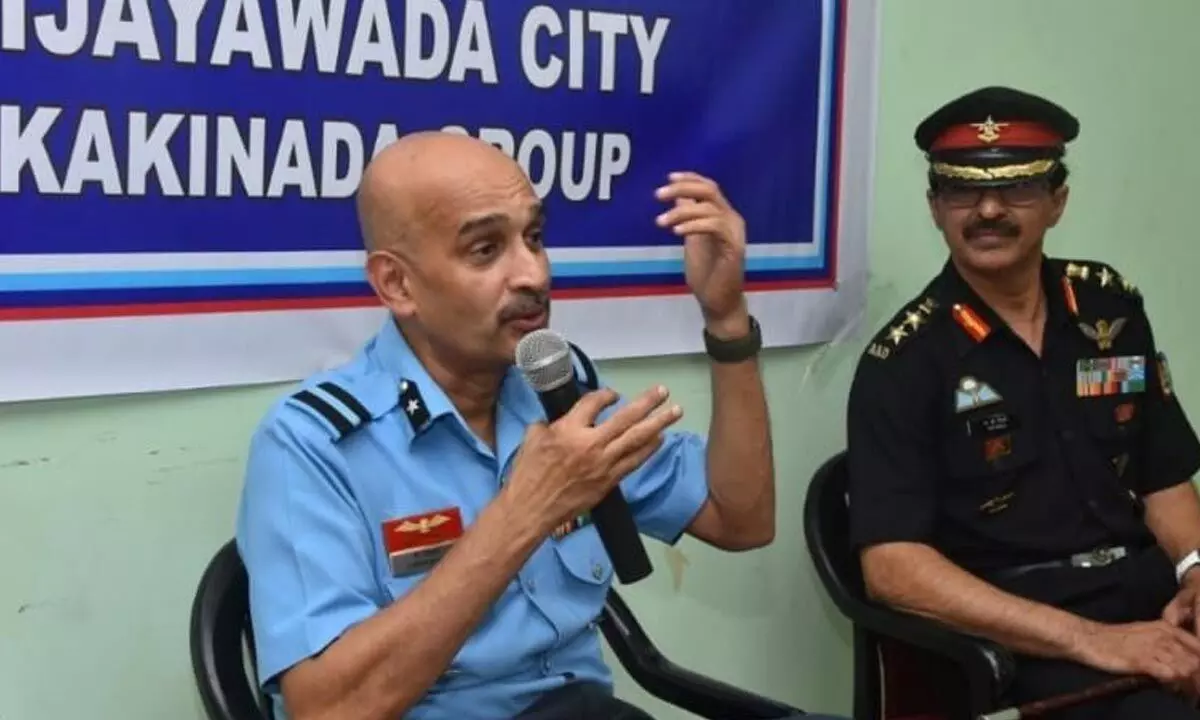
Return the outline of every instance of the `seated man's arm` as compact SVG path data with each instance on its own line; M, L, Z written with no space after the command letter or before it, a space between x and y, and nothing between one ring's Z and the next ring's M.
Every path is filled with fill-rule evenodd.
M1139 489L1144 497L1147 524L1171 559L1177 563L1189 552L1200 547L1200 501L1190 480L1200 467L1200 442L1183 409L1172 383L1165 355L1159 355L1151 331L1147 359L1146 391L1142 412L1144 427Z
M758 357L735 363L710 362L712 413L706 446L706 469L708 497L688 528L688 533L712 546L731 551L754 549L770 544L774 540L776 507L773 454L768 410ZM716 337L739 337L749 333L749 315L740 315L726 327L708 327Z
M523 516L510 508L505 492L489 506L411 593L385 608L378 605L372 531L344 484L345 470L322 437L306 437L276 421L259 432L252 443L237 539L250 576L252 609L262 677L278 683L288 711L294 720L345 718L390 720L400 716L423 696L456 655L485 612L545 536L540 522L513 523L510 518Z
M1163 623L1114 628L1005 592L955 565L933 547L938 448L935 398L939 382L932 365L922 360L920 347L909 347L885 360L864 356L852 385L848 409L849 485L852 542L860 551L867 590L874 598L898 609L933 619L967 634L989 639L1022 653L1070 660L1113 672L1148 672L1164 679L1178 679L1193 666L1200 642Z
M692 432L667 432L662 445L650 458L621 482L622 490L641 532L668 544L675 544L685 532L717 548L736 552L765 546L773 540L775 531L775 494L773 461L767 405L757 357L734 363L711 363L712 397L712 417L707 438ZM708 327L717 337L740 337L749 331L749 316L744 313L724 328Z
M1147 355L1147 387L1141 413L1143 421L1139 492L1143 495L1146 523L1173 563L1178 563L1193 550L1200 549L1200 499L1191 480L1200 467L1200 442L1181 405L1172 383L1165 355L1159 356L1151 333L1150 345ZM1164 619L1178 625L1195 619L1200 593L1193 591L1165 608ZM1184 576L1183 583L1200 591L1200 572L1193 570Z

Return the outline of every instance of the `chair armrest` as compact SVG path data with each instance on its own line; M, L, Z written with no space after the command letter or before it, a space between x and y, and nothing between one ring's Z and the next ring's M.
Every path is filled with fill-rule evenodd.
M700 717L716 720L735 717L741 720L773 720L803 714L799 709L678 666L663 656L644 632L622 599L610 591L601 627L607 641L623 667L636 683L651 695Z
M934 620L898 611L874 602L866 602L857 608L853 618L855 622L876 634L894 639L951 660L963 670L967 677L970 702L975 708L992 707L1010 686L1015 672L1015 660L1008 649L987 639L964 634Z

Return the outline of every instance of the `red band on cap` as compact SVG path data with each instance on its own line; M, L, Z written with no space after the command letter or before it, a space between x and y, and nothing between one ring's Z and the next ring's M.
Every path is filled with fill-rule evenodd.
M931 146L931 151L962 149L974 149L994 146L1015 147L1051 147L1062 143L1062 137L1044 124L1033 122L996 122L989 118L985 122L956 125L946 129Z

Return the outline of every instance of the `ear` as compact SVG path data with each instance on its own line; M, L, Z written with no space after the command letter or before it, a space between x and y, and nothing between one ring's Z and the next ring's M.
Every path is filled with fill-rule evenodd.
M1052 206L1048 223L1048 227L1052 227L1056 226L1065 211L1065 209L1069 195L1069 186L1063 183L1054 193L1052 197Z
M416 304L413 297L410 270L404 259L394 252L378 250L368 253L366 263L366 276L375 293L380 300L397 318L407 318L416 315Z

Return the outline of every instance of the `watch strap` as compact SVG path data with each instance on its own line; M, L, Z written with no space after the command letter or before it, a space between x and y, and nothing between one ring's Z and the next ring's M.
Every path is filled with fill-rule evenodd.
M706 352L710 358L717 362L724 363L734 363L743 361L757 355L762 346L761 328L755 317L750 314L749 319L750 331L741 337L730 339L721 339L714 336L705 329L703 335Z
M1175 568L1177 582L1182 582L1184 575L1191 569L1200 563L1200 550L1194 549L1181 559Z

